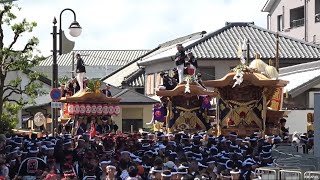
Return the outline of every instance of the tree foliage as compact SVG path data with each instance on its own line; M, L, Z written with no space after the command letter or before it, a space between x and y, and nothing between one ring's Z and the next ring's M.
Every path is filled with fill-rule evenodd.
M19 11L22 9L15 4L9 3L0 3L0 98L0 115L0 122L2 127L0 131L6 131L16 125L18 119L17 114L23 105L30 103L35 103L34 99L38 96L45 94L46 92L42 90L42 82L37 81L42 74L39 72L30 71L30 69L39 64L45 58L35 54L37 45L39 44L38 38L32 37L26 42L22 42L20 36L30 34L37 25L37 22L28 22L26 19L18 20L16 15L13 13L15 9ZM9 36L13 33L12 41L5 45L4 38L5 36ZM28 82L22 82L21 73L26 73L29 79ZM23 48L16 47L19 40L19 44L24 44ZM13 75L17 75L13 79ZM8 28L10 30L5 32Z
M18 124L18 117L17 115L20 109L21 109L21 105L17 104L18 103L13 103L5 102L3 105L4 109L1 116L0 124L1 124L0 128L0 132L3 133L10 132L14 127L15 129L17 122Z

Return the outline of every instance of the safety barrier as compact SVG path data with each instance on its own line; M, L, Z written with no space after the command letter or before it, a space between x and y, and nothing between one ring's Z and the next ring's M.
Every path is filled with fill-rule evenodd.
M281 180L298 180L303 179L303 173L299 170L280 170L280 176Z
M266 180L280 180L279 175L279 168L257 168L255 171L256 174L261 174L261 179Z
M320 178L320 171L306 171L304 174L304 179L307 180L319 180Z

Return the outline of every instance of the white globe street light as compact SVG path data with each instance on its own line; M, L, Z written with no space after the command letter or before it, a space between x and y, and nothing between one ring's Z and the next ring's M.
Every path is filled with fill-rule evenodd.
M70 26L69 29L70 30L69 33L72 37L76 37L80 36L81 32L82 32L82 28L81 27L77 21L73 21Z

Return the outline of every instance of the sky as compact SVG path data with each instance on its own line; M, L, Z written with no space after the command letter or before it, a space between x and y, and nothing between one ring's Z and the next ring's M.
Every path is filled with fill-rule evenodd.
M33 33L23 35L16 45L16 49L22 48L29 37L34 36L39 37L40 43L38 47L44 56L50 55L52 48L52 22L54 17L57 17L58 25L61 20L61 28L65 31L68 38L75 41L75 50L127 50L152 49L156 47L160 44L173 39L193 33L203 31L212 32L225 26L225 22L254 22L257 26L266 27L267 21L267 14L260 11L267 0L19 0L15 2L23 9L15 13L18 17L17 21L25 18L30 21L34 21L38 24ZM64 8L69 8L73 9L82 28L82 34L76 38L70 37L68 28L73 19L73 14L69 11L65 11L62 15L62 19L59 18L60 13ZM12 38L9 28L5 28L5 42L9 43Z

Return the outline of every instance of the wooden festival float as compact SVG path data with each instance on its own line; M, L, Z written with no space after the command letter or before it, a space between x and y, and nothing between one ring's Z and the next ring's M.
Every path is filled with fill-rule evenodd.
M215 92L207 90L198 84L195 76L188 75L182 83L177 85L173 90L158 90L155 95L159 96L167 112L162 124L160 120L160 126L158 126L158 130L164 124L167 132L187 131L191 132L192 131L207 130L208 132L212 131L212 127L209 121L208 112L210 105L211 98L217 95ZM154 113L157 114L157 112Z
M264 134L279 134L280 130L279 119L286 116L287 111L282 111L283 93L283 89L289 82L278 79L278 72L276 68L263 62L257 54L255 61L254 59L248 67L245 63L241 64L236 67L222 79L204 81L203 83L206 87L213 88L215 92L217 92L217 107L216 111L217 127L218 134L228 135L231 132L237 132L239 136L247 136L258 131Z
M77 120L81 118L85 120L85 117L95 117L98 124L101 123L101 116L115 116L120 114L121 109L119 105L121 98L108 97L100 91L101 82L98 80L92 83L92 87L86 88L83 92L78 92L72 96L64 97L59 101L65 104L64 113L64 117L68 116L72 119Z

